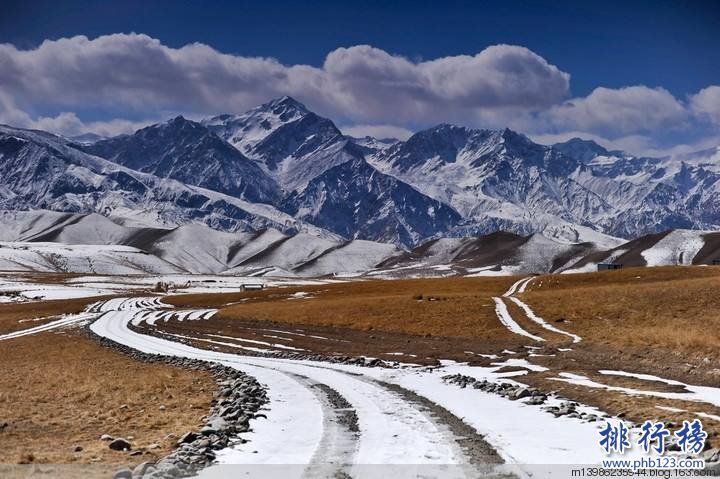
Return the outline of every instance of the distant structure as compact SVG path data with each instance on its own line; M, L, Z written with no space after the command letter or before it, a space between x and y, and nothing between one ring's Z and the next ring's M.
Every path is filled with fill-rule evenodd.
M250 291L263 290L264 288L264 284L260 283L246 283L241 286L241 290L244 291Z
M616 270L624 268L622 264L614 263L599 263L597 266L597 271Z

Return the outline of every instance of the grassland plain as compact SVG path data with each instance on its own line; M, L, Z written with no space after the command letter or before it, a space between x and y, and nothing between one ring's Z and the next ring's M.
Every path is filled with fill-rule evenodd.
M220 313L208 322L162 324L162 328L172 333L201 336L211 334L267 341L258 331L270 327L278 331L303 331L305 337L294 336L292 346L326 354L362 354L394 361L433 363L440 359L464 360L476 365L491 365L508 358L526 359L549 370L528 372L521 381L638 422L657 418L675 422L700 413L720 418L720 408L706 403L585 387L557 381L558 374L565 372L583 375L607 386L659 392L685 392L685 388L660 382L600 374L600 370L618 370L652 375L696 385L720 387L720 296L720 267L659 267L584 274L537 276L530 284L527 291L516 295L553 326L582 337L581 343L573 344L571 338L546 330L528 319L520 307L507 301L510 314L526 330L547 340L540 343L512 333L498 321L492 297L500 296L518 277L435 279L359 282L234 294L222 297L198 295L172 297L169 301L181 306L220 307ZM714 441L720 431L719 421L706 416L706 426ZM311 338L312 334L335 339L332 344ZM522 369L506 367L507 371ZM485 357L494 353L498 358Z
M368 331L372 330L420 335L472 338L515 339L497 320L492 297L501 295L518 277L498 277L494 278L448 278L362 281L266 290L257 292L210 295L186 295L167 298L167 302L182 307L221 307L218 319L261 320L290 324L305 324ZM293 297L297 293L306 293L303 299Z
M486 367L509 359L524 360L549 369L528 371L517 363L503 367L505 371L526 371L518 380L636 422L660 418L674 423L701 414L715 443L720 428L720 408L704 402L606 390L558 381L561 373L578 374L610 387L662 393L685 393L687 388L658 381L602 374L603 369L648 374L696 385L720 387L720 314L720 268L704 267L630 268L602 273L536 276L525 292L515 294L551 325L582 337L579 344L530 320L518 303L506 301L508 312L523 329L546 340L542 343L512 332L498 320L495 301L520 277L458 278L353 281L309 286L292 286L252 292L170 295L162 300L179 307L220 309L212 319L196 321L161 321L157 325L158 332L190 336L195 346L242 353L242 346L278 343L314 354L380 357L388 361L435 364L441 359L452 359ZM96 439L101 433L133 435L141 446L160 441L161 448L152 454L161 455L173 445L162 438L194 428L209 406L213 380L164 366L139 364L111 350L107 350L69 331L13 339L0 344L6 373L0 382L0 418L11 418L13 404L31 404L15 424L28 424L22 435L10 436L0 461L93 461L130 463L126 457L110 451ZM19 320L78 312L97 298L0 305L0 328L4 332L28 327ZM68 408L57 407L56 396L73 405ZM41 449L52 436L57 446ZM190 410L179 407L193 397ZM82 445L83 451L75 454L74 445ZM153 408L166 405L163 414ZM111 378L122 375L122 384Z
M186 370L167 365L142 363L112 349L100 345L78 331L67 330L60 332L47 332L0 342L0 423L7 423L1 433L0 463L10 464L27 463L82 464L94 463L132 465L163 456L171 451L179 436L190 430L197 430L209 408L216 387L212 376L207 372ZM143 452L135 456L109 449L108 443L100 440L102 434L132 439L133 449Z
M0 334L5 334L41 325L56 319L62 315L80 313L90 304L102 299L106 299L110 296L101 297L68 299L64 299L41 301L35 301L20 303L8 303L0 304Z
M660 349L672 354L679 354L691 357L700 356L715 360L720 359L720 267L659 267L655 268L636 268L600 273L541 276L533 282L530 289L522 297L546 320L559 324L595 344L605 344L620 348L627 346Z

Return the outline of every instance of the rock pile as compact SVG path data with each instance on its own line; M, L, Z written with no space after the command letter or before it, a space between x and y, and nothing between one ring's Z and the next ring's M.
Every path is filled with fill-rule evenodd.
M538 389L520 385L502 382L498 383L485 380L478 380L470 376L459 374L447 375L442 378L445 383L458 385L462 388L470 387L481 390L485 392L497 394L512 400L516 400L528 398L524 403L537 405L544 404L547 399L547 395Z
M590 422L595 422L601 418L598 415L585 412L579 412L576 408L580 405L576 402L566 401L568 402L563 402L558 406L549 406L544 408L544 410L552 414L556 417L564 416L570 418L581 419ZM607 415L603 416L607 418Z
M215 460L215 451L228 447L231 443L244 440L237 438L237 434L250 431L250 420L265 416L258 412L267 401L266 390L255 379L236 370L219 365L213 365L209 368L216 376L218 387L210 414L205 418L204 425L199 432L189 431L178 440L176 451L154 464L147 464L140 475L133 473L133 479L139 478L166 479L192 475Z
M266 389L252 377L234 369L219 364L184 358L143 353L128 347L97 336L88 331L91 336L102 344L120 351L139 361L154 363L163 363L187 369L210 371L214 376L218 386L211 410L204 420L204 426L198 431L187 431L177 442L176 449L166 457L154 463L146 462L139 465L133 470L127 469L118 470L114 478L149 479L166 479L192 476L215 460L215 451L228 447L231 443L244 442L237 435L250 430L250 420L259 417L266 417L258 411L267 403ZM132 447L129 439L114 438L103 434L102 440L109 441L109 447L117 450L130 451Z

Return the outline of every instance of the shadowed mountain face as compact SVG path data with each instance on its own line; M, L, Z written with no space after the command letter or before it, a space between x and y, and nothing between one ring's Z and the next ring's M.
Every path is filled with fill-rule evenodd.
M273 180L265 175L259 166L201 124L187 120L180 116L169 121L144 128L133 134L95 142L81 148L85 151L135 170L209 189L254 202L271 203L279 198L279 189Z
M121 217L130 223L165 227L194 222L201 222L218 229L248 231L270 227L293 232L301 227L310 229L320 235L330 235L325 231L316 229L310 225L302 226L291 217L271 206L254 204L229 195L134 170L83 152L74 144L48 133L4 127L0 127L0 210L26 210L43 209L75 213L100 213L104 215Z
M460 216L451 208L422 194L407 184L392 177L379 172L366 163L364 159L356 159L334 167L312 180L303 191L292 195L286 201L284 210L298 218L338 233L345 237L372 238L381 241L407 245L416 243L424 238L435 235L439 231L447 231L460 221Z
M0 131L0 205L6 209L43 208L71 212L96 212L165 227L198 221L225 231L251 231L269 226L285 231L312 230L322 236L392 242L407 249L439 237L481 236L503 229L527 236L535 233L569 242L615 246L617 237L630 238L671 229L717 229L720 224L720 152L717 148L673 158L643 158L605 149L591 141L574 139L548 147L512 130L475 129L443 124L418 132L406 141L347 138L330 120L317 115L290 97L281 97L239 115L224 114L196 122L180 117L138 130L135 134L106 139L84 137L72 142L49 134L4 127Z

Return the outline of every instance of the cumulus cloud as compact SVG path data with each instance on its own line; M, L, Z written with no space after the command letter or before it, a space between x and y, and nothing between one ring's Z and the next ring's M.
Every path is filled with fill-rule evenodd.
M332 101L342 107L342 112L360 119L408 121L415 122L431 118L435 121L472 117L480 110L527 110L542 109L567 97L569 90L569 75L526 48L508 45L494 45L473 56L453 56L417 63L369 46L359 46L337 49L328 55L322 69L324 79Z
M527 48L510 45L492 45L474 55L458 55L420 61L412 60L365 44L330 51L321 65L285 65L273 58L247 57L223 53L198 42L174 49L144 34L113 34L92 39L82 36L45 41L33 49L20 49L10 44L0 44L0 122L17 126L44 129L71 136L91 131L105 136L126 133L179 112L192 118L221 113L239 113L281 95L291 95L318 113L348 126L342 129L350 135L405 138L414 130L446 121L474 127L502 128L506 126L539 137L567 138L575 133L635 152L659 151L657 139L669 131L682 132L720 124L720 86L710 86L681 101L665 89L638 85L615 89L599 87L585 97L570 98L570 75ZM102 112L107 121L82 121L82 111ZM148 121L130 121L123 118L144 118Z
M540 117L556 130L579 129L612 136L633 133L651 132L663 129L677 129L687 126L688 112L685 106L664 88L651 88L644 86L631 86L618 89L612 89L601 87L597 88L586 97L573 99L551 108Z
M720 125L720 86L713 85L701 90L690 98L690 104L693 112L700 117L709 120L716 125Z
M321 67L302 65L285 66L273 58L253 58L221 53L207 45L196 43L177 48L166 47L158 40L142 34L114 34L91 39L84 36L45 41L35 49L21 50L10 44L0 45L0 89L12 96L19 107L28 111L38 108L76 109L89 106L111 108L118 111L177 110L211 113L230 110L240 112L276 96L291 94L322 113L334 114L356 121L380 120L415 121L441 115L463 116L463 110L515 108L530 109L541 108L567 97L569 90L569 75L525 47L506 45L491 46L474 56L456 56L421 62L417 62L365 45L337 49L329 53Z
M0 123L22 128L45 130L69 137L77 136L86 133L93 133L107 137L130 133L156 121L150 120L135 122L123 119L114 119L103 121L84 122L73 112L62 112L55 116L40 116L34 119L26 112L18 108L10 97L0 91Z

